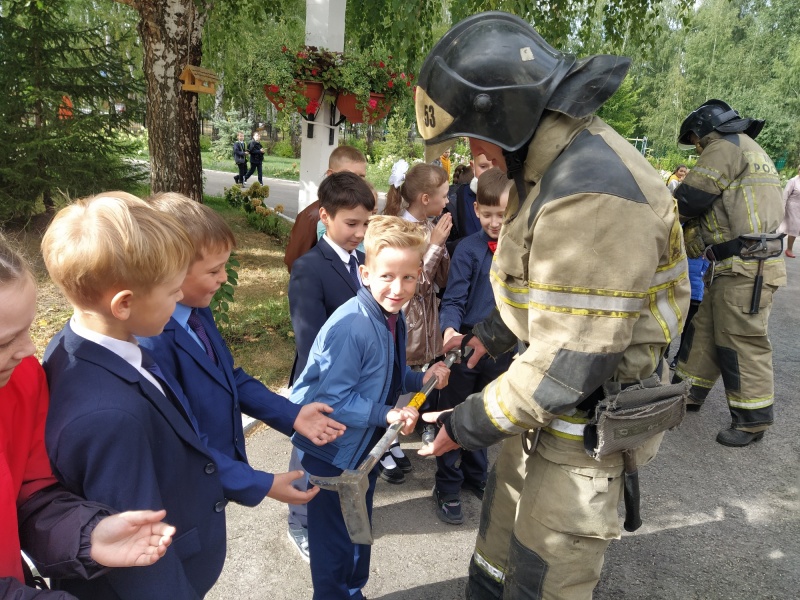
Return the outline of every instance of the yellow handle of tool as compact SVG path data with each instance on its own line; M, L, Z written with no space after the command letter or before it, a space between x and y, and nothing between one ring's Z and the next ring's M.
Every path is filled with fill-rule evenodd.
M425 393L421 392L417 392L412 398L407 405L413 408L418 409L423 405L427 397Z

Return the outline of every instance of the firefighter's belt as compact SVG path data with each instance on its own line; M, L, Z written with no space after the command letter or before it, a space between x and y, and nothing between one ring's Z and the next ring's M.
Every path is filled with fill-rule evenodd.
M669 385L661 385L659 377L655 375L638 383L625 387L615 382L609 382L603 385L605 397L597 405L594 416L587 425L584 432L584 445L588 454L598 460L612 453L638 448L648 439L661 432L676 427L682 420L685 414L689 385L687 381Z
M771 233L767 234L754 233L742 235L730 241L712 245L706 248L704 255L707 259L713 262L720 262L734 256L738 256L746 260L764 260L782 254L784 234Z

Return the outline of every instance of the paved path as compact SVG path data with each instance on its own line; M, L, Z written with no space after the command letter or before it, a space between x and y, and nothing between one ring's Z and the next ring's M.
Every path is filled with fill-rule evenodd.
M729 417L720 386L715 387L701 412L689 414L679 430L668 433L656 460L641 472L643 527L610 546L600 584L593 595L596 600L628 600L651 599L709 600L792 599L800 596L800 424L796 410L800 367L800 260L786 259L791 283L776 295L770 326L776 374L776 424L761 442L744 449L728 449L713 441L718 430L727 426ZM431 494L434 464L410 453L415 468L404 485L394 486L378 480L374 524L376 536L369 583L364 591L371 600L447 600L461 598L481 507L475 498L465 494L465 525L448 526L436 519ZM312 597L309 570L286 537L286 507L268 499L256 508L228 505L228 560L223 574L207 599L304 599ZM272 471L285 471L291 443L275 431L262 428L248 438L248 453L255 467ZM419 448L419 440L414 436L407 448Z

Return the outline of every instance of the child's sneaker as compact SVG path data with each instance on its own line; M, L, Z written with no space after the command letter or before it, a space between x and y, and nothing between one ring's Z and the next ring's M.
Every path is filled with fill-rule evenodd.
M461 501L458 494L440 494L435 486L433 490L433 495L437 505L437 516L444 522L450 524L463 524L463 514L461 508Z
M291 541L300 554L303 560L308 563L310 562L308 544L308 530L305 528L301 528L297 529L289 528L287 533L290 541Z

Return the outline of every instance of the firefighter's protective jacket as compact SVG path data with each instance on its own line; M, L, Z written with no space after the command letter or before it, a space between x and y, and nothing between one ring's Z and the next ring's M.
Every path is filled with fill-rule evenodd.
M780 179L772 161L760 146L746 134L721 134L715 131L700 140L703 151L696 164L675 192L680 215L684 218L700 217L702 239L708 245L731 241L742 234L775 232L784 215ZM754 278L757 270L757 262L733 256L715 264L714 277L736 274ZM780 286L786 284L786 273L784 259L779 256L765 261L763 275L765 284Z
M490 274L498 310L474 331L492 356L515 346L517 337L530 345L512 364L507 373L455 409L450 423L457 442L466 449L486 447L505 437L548 425L557 415L568 421L577 406L607 381L634 382L652 375L670 341L679 334L689 305L690 291L682 233L675 203L660 177L634 147L596 116L579 119L547 112L530 144L523 172L530 191L521 204L513 188Z

